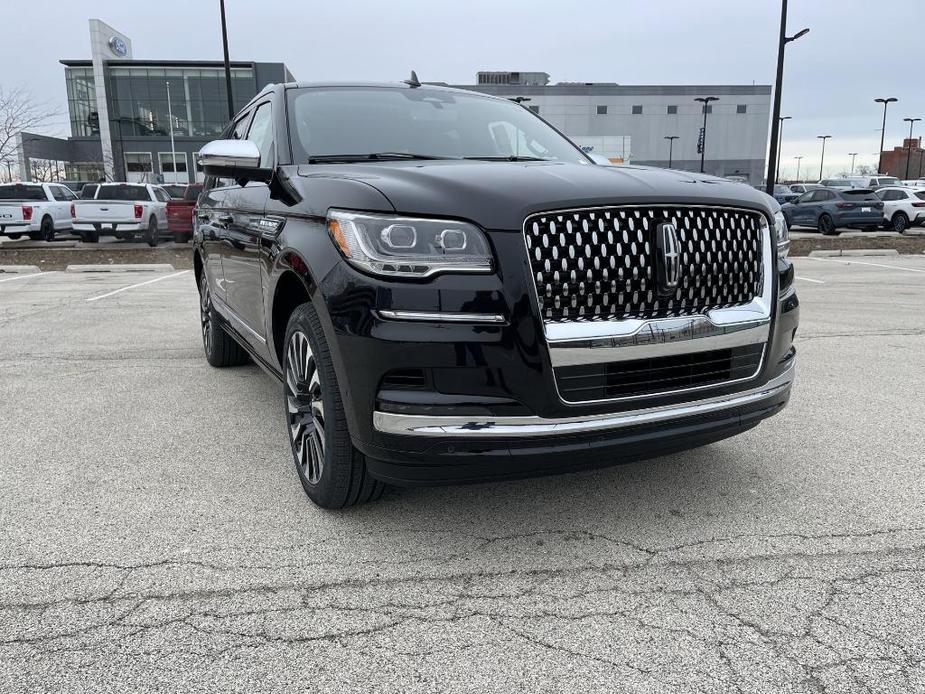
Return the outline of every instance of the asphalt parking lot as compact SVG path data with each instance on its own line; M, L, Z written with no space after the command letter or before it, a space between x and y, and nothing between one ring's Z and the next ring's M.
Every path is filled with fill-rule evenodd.
M797 385L785 413L734 439L683 454L587 473L481 486L391 490L376 504L335 513L320 511L304 497L290 460L277 386L255 366L215 371L202 359L195 288L191 272L0 275L0 459L0 691L335 691L925 692L925 256L888 258L795 259L802 304Z

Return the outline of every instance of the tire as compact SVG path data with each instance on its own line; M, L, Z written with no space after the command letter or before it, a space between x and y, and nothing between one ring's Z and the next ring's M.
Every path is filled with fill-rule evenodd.
M898 211L893 216L891 222L891 229L901 234L905 233L909 226L909 220L906 214L902 211Z
M371 477L368 472L365 457L352 446L336 375L318 315L309 302L296 308L289 320L284 344L283 371L283 402L293 461L305 492L316 505L325 508L343 508L379 499L385 488L384 483Z
M247 353L225 330L217 316L211 298L211 294L206 275L203 273L200 282L200 313L204 352L208 363L213 367L220 368L243 365L249 361L249 357Z
M54 223L51 217L45 216L42 220L40 228L40 233L42 240L49 242L54 241L56 232L54 227Z
M187 233L174 233L173 236L173 242L180 244L185 243L189 243L191 235Z
M827 236L836 236L841 233L836 228L831 216L827 214L821 214L817 222L817 227L820 233Z
M144 236L146 243L151 247L155 247L158 245L159 237L159 231L156 218L152 216L149 221L147 229Z
M14 234L9 234L7 235L9 239L14 240L20 239L22 237L22 233L12 233Z

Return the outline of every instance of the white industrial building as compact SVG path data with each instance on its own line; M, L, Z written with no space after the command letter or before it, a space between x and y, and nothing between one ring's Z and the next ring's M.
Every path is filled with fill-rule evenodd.
M452 85L457 87L510 98L522 97L525 106L536 112L584 148L615 160L664 167L669 165L669 142L665 137L674 135L672 161L673 168L700 171L700 155L697 150L703 119L703 104L695 101L697 97L716 97L720 100L710 104L707 119L705 157L705 172L718 175L742 177L752 184L760 184L765 178L772 89L770 85L623 85L615 83L549 83L549 74L540 72L478 72L476 85Z

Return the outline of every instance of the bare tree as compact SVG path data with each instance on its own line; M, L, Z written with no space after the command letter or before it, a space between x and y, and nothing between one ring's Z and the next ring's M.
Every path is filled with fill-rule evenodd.
M856 171L857 175L865 176L876 175L877 171L876 167L866 164L862 164L856 167Z
M31 177L33 181L42 182L48 182L58 180L60 169L59 163L51 160L39 159L30 160Z
M49 103L37 101L30 91L22 87L8 88L0 87L0 161L16 161L19 145L18 135L21 131L35 129L47 126L55 119L58 113Z

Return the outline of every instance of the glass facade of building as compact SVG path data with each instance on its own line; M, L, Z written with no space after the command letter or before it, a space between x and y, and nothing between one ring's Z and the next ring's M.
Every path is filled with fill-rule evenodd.
M172 110L174 136L210 138L219 134L228 122L226 82L223 67L182 67L112 66L107 71L107 92L112 132L115 137L170 136L170 114ZM67 67L66 72L68 103L72 135L78 137L94 136L99 134L93 72L91 67ZM232 91L235 111L244 106L256 92L255 74L251 68L232 68Z

